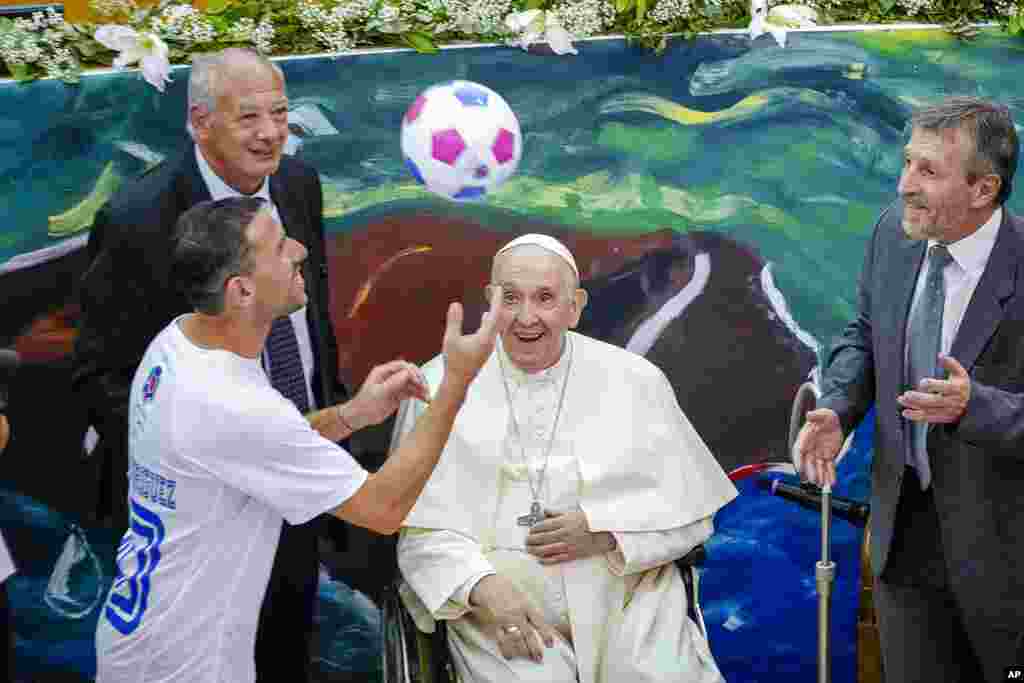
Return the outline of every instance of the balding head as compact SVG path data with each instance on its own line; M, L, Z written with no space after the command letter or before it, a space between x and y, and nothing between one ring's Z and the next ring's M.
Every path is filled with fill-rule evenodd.
M207 113L216 111L218 99L223 93L224 84L229 82L237 75L264 70L272 72L280 79L283 90L285 79L283 72L279 66L254 50L243 48L228 48L215 53L197 54L193 56L188 88L188 109L190 113L194 107L203 108Z

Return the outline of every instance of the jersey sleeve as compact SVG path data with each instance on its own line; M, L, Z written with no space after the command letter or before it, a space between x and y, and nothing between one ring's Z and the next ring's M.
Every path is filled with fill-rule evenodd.
M344 449L316 432L294 406L268 386L265 391L256 390L230 407L216 425L207 420L201 436L193 435L189 440L195 447L193 454L181 453L228 485L238 489L276 509L290 524L301 524L344 503L365 483L368 474Z

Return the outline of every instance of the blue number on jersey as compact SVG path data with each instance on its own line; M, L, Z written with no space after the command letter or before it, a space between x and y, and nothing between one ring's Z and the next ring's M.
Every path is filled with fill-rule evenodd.
M132 633L139 625L148 605L150 589L150 576L161 560L160 547L165 535L165 528L159 516L136 502L131 500L131 524L134 535L145 542L138 548L130 541L126 540L119 551L119 559L124 555L135 554L136 565L133 572L129 573L124 572L119 561L119 577L115 579L105 611L106 618L112 626L125 635Z

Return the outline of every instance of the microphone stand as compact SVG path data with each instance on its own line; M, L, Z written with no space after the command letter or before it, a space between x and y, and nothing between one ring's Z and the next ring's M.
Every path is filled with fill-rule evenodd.
M830 609L832 585L835 574L835 563L830 559L831 487L828 483L822 487L821 515L822 523L822 547L821 560L816 563L815 568L816 583L818 596L818 683L830 683L831 678L830 659Z

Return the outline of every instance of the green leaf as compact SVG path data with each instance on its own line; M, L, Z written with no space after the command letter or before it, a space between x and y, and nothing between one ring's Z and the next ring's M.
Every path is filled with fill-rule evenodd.
M881 10L883 15L889 13L893 8L896 4L896 0L879 0L879 6Z
M410 47L421 53L433 54L439 51L428 34L421 32L413 31L404 33L401 36L402 41Z
M647 11L648 5L648 0L636 0L636 21L638 24L641 23Z
M13 64L8 66L14 79L20 82L35 80L36 76L34 69L29 64Z
M223 34L227 32L231 25L231 21L225 17L219 16L213 16L208 18L210 25L214 28L217 34Z
M231 3L231 0L208 0L205 12L208 14L219 14L228 8Z
M83 40L75 41L74 46L84 56L88 58L95 57L99 51L99 46L90 40Z
M526 5L527 10L537 9L541 9L544 4L544 0L527 0Z
M617 13L623 13L627 11L633 7L636 1L637 0L615 0L615 5Z

